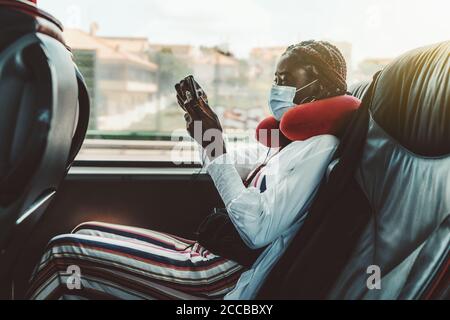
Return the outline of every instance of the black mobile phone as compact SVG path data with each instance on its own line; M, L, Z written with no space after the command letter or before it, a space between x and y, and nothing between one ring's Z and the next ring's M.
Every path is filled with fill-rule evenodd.
M191 98L197 103L200 97L199 96L195 83L194 77L191 75L190 75L186 77L186 80L188 84L188 89L191 95Z
M205 95L203 91L199 85L196 85L196 81L192 75L188 75L185 79L187 82L188 86L188 90L191 96L191 100L190 102L193 106L198 107L210 118L214 120L215 120L214 115L212 115L210 111L204 108L201 103L198 103L201 99L203 103L207 103L207 101L205 101Z

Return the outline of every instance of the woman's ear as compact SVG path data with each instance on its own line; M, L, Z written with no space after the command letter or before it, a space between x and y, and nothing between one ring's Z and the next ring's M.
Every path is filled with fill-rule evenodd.
M324 85L320 79L319 71L318 70L316 66L310 64L309 69L308 69L312 76L315 80L318 80L314 87L313 88L313 95L316 97L320 97L323 93L325 89Z
M295 73L297 77L296 85L297 89L302 88L297 93L294 99L294 104L298 105L302 104L316 100L322 91L323 86L320 82L319 78L319 74L317 68L311 64L307 64L297 68L299 71ZM307 86L304 88L302 87Z

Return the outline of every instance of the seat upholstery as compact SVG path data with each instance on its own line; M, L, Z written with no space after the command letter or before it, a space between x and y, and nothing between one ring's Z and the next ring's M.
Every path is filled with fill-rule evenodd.
M350 86L348 90L351 95L361 100L363 100L362 99L367 91L371 83L371 81L364 81Z
M29 3L0 1L0 94L3 98L1 102L0 133L0 218L0 297L10 297L11 282L14 265L21 254L28 237L50 203L81 145L86 132L89 110L89 102L83 80L73 63L71 54L60 38L61 26L51 18L42 20L46 15Z
M448 263L448 252L450 245L449 221L450 205L450 153L448 149L450 75L449 69L450 41L410 51L397 59L375 76L370 85L362 84L351 90L354 95L363 94L362 105L350 123L335 155L340 160L333 168L319 190L318 194L302 227L284 254L274 267L259 292L258 299L397 299L414 299L433 296L427 293ZM379 266L381 274L381 289L370 290L367 284L371 276L369 267ZM444 284L442 292L447 292Z
M377 84L377 88L372 99L371 111L374 119L389 135L403 146L418 155L434 157L450 154L450 77L449 79L450 69L449 41L441 44L414 50L400 57L386 67Z
M432 277L433 266L428 263L442 263L446 258L450 244L449 220L450 208L450 42L446 42L414 50L398 58L381 73L376 82L370 102L370 116L368 133L361 162L356 172L356 179L370 203L372 214L351 257L330 294L330 298L360 299L374 299L419 298L427 283L426 278ZM366 283L368 277L367 268L372 265L379 266L381 271L381 290L369 290ZM431 255L432 259L423 259Z

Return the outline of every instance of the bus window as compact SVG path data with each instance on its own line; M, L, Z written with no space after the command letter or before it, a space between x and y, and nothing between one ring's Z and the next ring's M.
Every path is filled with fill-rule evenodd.
M340 49L347 62L347 80L350 85L368 79L396 56L412 48L447 39L447 10L434 10L445 5L439 0L421 1L410 0L374 1L283 1L283 5L276 1L232 0L225 1L139 0L118 1L60 0L40 0L39 6L60 18L65 26L66 41L73 50L74 58L89 86L92 108L88 135L78 160L150 161L199 161L196 144L189 142L186 135L184 118L175 98L174 84L189 74L193 74L207 93L211 105L218 114L231 145L252 140L256 125L269 114L267 102L276 62L287 46L303 40L318 39L330 41ZM181 151L174 155L174 147L181 140L185 141Z

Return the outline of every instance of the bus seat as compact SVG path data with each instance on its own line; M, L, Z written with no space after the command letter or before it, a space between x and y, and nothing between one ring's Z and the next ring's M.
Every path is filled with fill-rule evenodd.
M445 279L442 274L448 273L448 253L450 246L449 218L450 208L450 42L444 42L410 51L399 57L377 74L370 86L357 88L356 94L364 92L362 105L341 142L336 157L340 157L340 161L333 169L328 180L322 186L305 222L285 253L272 270L259 292L258 299L418 299L433 296L430 290L436 287L436 279ZM369 285L371 272L379 268L381 288ZM441 294L448 293L448 284L442 288Z
M14 264L23 249L28 237L48 206L80 148L86 132L89 113L89 100L83 79L73 63L71 53L62 41L62 25L52 17L39 9L32 3L20 1L0 1L0 95L2 99L0 113L0 279L1 297L11 297L11 273L14 268Z

